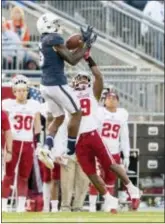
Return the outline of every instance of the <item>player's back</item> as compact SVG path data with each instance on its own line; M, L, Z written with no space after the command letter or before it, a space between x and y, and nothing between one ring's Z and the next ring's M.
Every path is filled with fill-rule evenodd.
M98 107L98 103L93 94L92 90L89 87L88 89L80 91L75 91L75 92L77 96L80 101L81 108L82 112L82 117L79 130L79 134L86 133L97 129L98 128L97 123L95 118L97 111Z
M17 100L11 99L7 99L2 101L2 106L8 113L11 126L12 136L13 134L13 139L19 141L25 141L29 142L33 141L33 131L35 114L40 111L39 110L40 105L37 101L29 99L26 104L20 104L15 101Z
M100 107L98 111L98 115L97 115L100 122L99 129L99 131L101 135L103 141L106 146L111 152L113 154L119 153L120 149L120 135L121 129L124 123L127 122L128 118L128 112L123 108L117 108L117 111L115 112L111 112L106 109L107 108L101 107Z
M54 50L56 49L52 47L54 46L64 44L64 40L63 39L59 34L55 33L50 33L48 34L43 34L41 37L41 41L39 45L40 47L40 64L42 71L42 79L41 84L48 86L63 85L67 84L67 81L66 77L64 73L64 61L60 55Z

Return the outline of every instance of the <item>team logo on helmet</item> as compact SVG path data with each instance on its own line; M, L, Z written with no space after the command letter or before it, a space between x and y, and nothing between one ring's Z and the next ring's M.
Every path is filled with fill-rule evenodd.
M30 83L28 78L26 76L22 75L15 75L12 79L12 87L15 88L28 88Z

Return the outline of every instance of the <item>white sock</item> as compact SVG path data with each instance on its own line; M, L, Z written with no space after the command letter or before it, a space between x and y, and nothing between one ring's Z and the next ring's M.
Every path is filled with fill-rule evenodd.
M18 200L17 212L25 211L25 209L26 197L22 196L20 196L19 195Z
M89 195L89 202L90 206L96 206L97 196L98 195Z
M131 181L126 185L125 185L128 189L132 188L134 186Z
M54 210L58 210L58 202L60 201L56 200L51 200L51 209Z
M49 183L45 183L44 181L43 186L43 196L44 206L43 210L45 211L49 211L50 209L50 185L51 185L49 181Z
M105 200L110 197L110 194L107 190L107 193L103 195L104 199Z
M7 205L8 199L6 198L2 198L2 211L7 211Z

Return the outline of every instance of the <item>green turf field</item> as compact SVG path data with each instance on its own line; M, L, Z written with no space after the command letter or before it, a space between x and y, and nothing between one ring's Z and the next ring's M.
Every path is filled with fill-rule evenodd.
M117 214L113 214L100 212L95 213L83 212L74 212L70 213L66 212L60 212L58 213L7 213L3 213L2 216L2 222L9 223L22 223L20 222L33 223L37 222L40 223L58 223L63 222L70 223L75 222L81 224L90 222L97 223L101 222L108 223L122 222L123 223L134 223L138 222L145 223L155 223L160 222L164 223L164 213L162 212L125 212Z

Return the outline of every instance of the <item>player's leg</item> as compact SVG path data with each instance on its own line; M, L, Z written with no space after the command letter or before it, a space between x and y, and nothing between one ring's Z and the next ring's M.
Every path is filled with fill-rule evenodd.
M25 211L25 207L26 199L28 191L28 180L30 176L30 175L33 165L33 164L34 146L32 142L24 142L23 145L23 149L22 154L20 160L18 178L18 201L17 212L23 212ZM20 144L21 146L21 141Z
M18 149L17 145L15 141L13 141L12 159L10 162L6 163L5 172L5 173L2 183L2 211L6 212L8 211L7 207L8 197L10 196L11 190L11 186L13 185L14 177L15 173L14 172L17 162L19 153L19 147Z
M70 155L74 153L75 149L76 139L78 134L81 118L81 109L79 101L72 88L67 85L57 86L55 93L54 91L56 98L57 101L56 102L60 105L67 111L68 111L71 116L69 121L68 128L68 142L67 147Z
M68 158L68 162L67 165L61 165L61 211L71 211L71 202L73 193L75 177L75 172L76 164L74 160L70 158Z
M105 182L108 190L110 194L114 196L116 192L115 193L115 189L117 178L116 174L110 170L110 171L105 172L104 179ZM114 154L116 155L112 155L114 159L117 164L120 164L120 159L121 161L120 154Z
M51 170L48 168L42 163L42 169L43 177L42 175L43 185L43 212L49 212L50 210L50 206L51 190Z
M96 205L98 194L98 192L94 185L91 183L90 182L89 191L89 212L96 212Z
M74 211L81 211L83 206L84 201L88 191L89 181L88 177L86 175L83 171L80 165L76 162L75 179L75 185L74 190L75 194L74 195L74 199L72 207L73 212Z
M46 135L45 146L46 144L49 150L54 147L54 138L59 128L63 122L65 117L65 114L63 109L63 105L60 101L60 104L58 98L61 98L60 93L58 86L47 87L45 86L41 86L41 92L47 104L47 106L48 112L53 116L48 116L47 121L47 125L46 123L47 129L47 133Z
M132 205L133 209L135 209L139 206L140 200L140 190L132 184L132 183L127 175L125 170L118 164L117 164L113 158L113 157L109 151L105 146L102 141L100 136L96 131L94 136L92 136L91 137L91 145L93 149L94 150L95 150L97 158L98 158L101 165L105 171L109 169L113 171L123 182L127 189L129 194L130 194L132 201ZM92 142L92 137L93 137L93 141Z
M51 212L57 212L58 210L59 199L60 183L60 165L56 163L55 162L54 169L52 171L52 176L51 191Z
M89 191L89 211L92 212L96 212L96 205L98 194L98 192L94 185L91 183L90 182ZM102 169L98 161L97 160L96 158L96 169L97 175L102 177L103 178L101 174L102 170Z
M91 137L91 133L89 133L81 135L76 146L76 153L79 163L84 171L92 183L101 195L103 195L104 198L107 205L107 206L104 207L104 211L108 212L112 210L114 205L118 204L118 200L110 195L107 190L104 182L101 177L98 176L96 172L96 165L95 156L95 152L90 145ZM93 138L92 141L95 141Z

